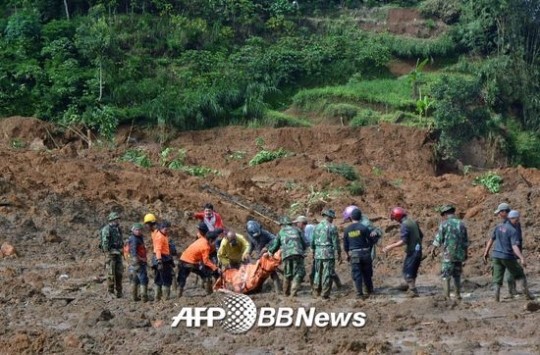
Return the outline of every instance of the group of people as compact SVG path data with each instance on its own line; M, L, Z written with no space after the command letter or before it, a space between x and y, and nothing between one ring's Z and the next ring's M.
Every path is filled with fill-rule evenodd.
M193 273L201 278L207 294L212 293L214 280L226 269L239 267L265 255L271 256L281 249L283 284L277 272L271 274L275 292L296 297L306 274L305 259L310 249L314 258L309 278L313 296L328 299L334 282L339 287L341 283L335 269L336 263L342 264L342 250L337 227L333 223L336 218L335 210L328 209L322 210L322 219L317 225L309 224L306 216L299 216L293 220L286 216L279 218L280 230L275 236L254 220L249 220L246 225L246 236L225 228L221 217L210 204L205 204L203 212L187 213L187 217L200 220L197 229L197 238L179 255L169 233L172 224L165 220L158 222L154 214L145 214L143 222L133 224L128 242L124 243L121 230L118 223L120 216L113 211L109 216L107 225L102 228L100 247L106 254L108 292L122 298L123 257L128 258L132 300L148 301L147 251L143 235L145 228L150 232L153 249L150 266L154 270L155 300L169 299L177 264L178 297L182 297L188 276ZM516 295L516 281L520 281L524 296L532 298L528 290L524 272L525 260L522 253L522 238L518 212L510 209L509 204L501 203L495 212L503 221L496 227L484 253L486 262L491 246L496 245L492 256L493 270L493 281L496 287L496 298L499 302L503 276L506 271L510 295ZM357 297L366 298L374 292L373 277L373 261L376 255L376 247L382 236L382 230L374 225L358 206L347 206L343 213L343 221L348 223L343 234L343 249L350 267ZM469 242L466 226L456 215L454 206L446 205L439 209L443 219L429 251L432 256L441 248L442 260L441 272L445 297L450 297L451 278L454 282L456 298L461 299L461 277L463 264L467 259ZM400 207L395 207L391 210L390 219L400 224L400 240L383 247L383 253L398 247L405 247L403 274L405 282L401 287L412 297L417 296L416 280L423 257L423 234L417 222L410 218L406 210Z

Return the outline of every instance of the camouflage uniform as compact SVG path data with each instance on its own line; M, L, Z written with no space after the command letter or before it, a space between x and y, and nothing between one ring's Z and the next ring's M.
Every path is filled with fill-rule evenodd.
M467 259L468 241L468 237L467 230L462 221L452 214L448 218L439 225L438 232L433 243L434 247L443 247L442 258L442 265L441 272L444 283L445 293L449 298L450 284L450 277L453 277L456 289L456 296L460 298L460 279L462 271L462 263Z
M320 294L325 298L329 297L332 286L332 276L335 272L335 256L338 255L338 259L341 251L340 247L337 227L335 226L325 219L316 226L313 235L311 246L314 253L314 266L315 270L313 282L314 294L316 295Z
M114 293L116 287L116 295L118 298L122 297L122 286L123 264L122 259L123 239L121 230L118 224L110 223L101 229L101 248L107 255L106 263L107 275L107 284L109 293ZM111 213L109 216L109 223L119 218L117 214Z
M272 244L269 248L269 253L274 253L281 248L282 252L282 262L284 265L284 292L287 296L290 292L292 296L296 296L299 286L305 275L304 254L307 247L300 231L296 228L290 225L291 223L288 218L282 218L282 224L283 226Z

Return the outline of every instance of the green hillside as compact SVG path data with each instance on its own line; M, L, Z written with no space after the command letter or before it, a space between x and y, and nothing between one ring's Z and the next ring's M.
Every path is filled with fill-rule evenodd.
M98 133L104 139L110 138L120 124L128 123L184 130L238 124L256 127L307 126L328 120L351 126L363 126L385 121L430 128L439 133L438 154L441 159L452 159L459 156L460 147L474 138L482 137L507 153L513 163L540 167L540 0L323 1L249 0L8 0L0 4L0 116L27 115L68 125L81 125ZM402 14L420 14L409 23L406 17L391 19L400 7L411 11ZM397 73L391 66L395 62L409 64L407 71Z

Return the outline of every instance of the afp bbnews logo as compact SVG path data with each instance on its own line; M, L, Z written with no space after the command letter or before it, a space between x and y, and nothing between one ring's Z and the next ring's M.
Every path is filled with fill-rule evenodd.
M189 328L212 327L218 324L227 331L234 334L241 334L250 330L253 326L262 327L299 327L303 326L323 328L328 327L348 327L361 328L365 326L367 317L364 312L318 312L315 307L294 309L290 307L262 307L258 309L249 296L228 291L222 291L218 307L183 307L177 316L172 318L173 322L171 326L174 328L182 324Z

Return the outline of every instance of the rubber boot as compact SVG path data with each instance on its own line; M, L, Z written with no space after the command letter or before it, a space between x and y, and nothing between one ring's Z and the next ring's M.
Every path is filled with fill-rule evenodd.
M117 276L115 281L116 285L116 297L118 298L122 298L123 294L122 289L122 278Z
M205 291L207 295L211 295L213 292L213 282L211 278L208 278L206 281L205 279L203 283L205 287Z
M526 278L521 279L523 280L519 280L520 284L521 289L522 287L523 293L524 295L527 300L533 300L534 298L530 292L529 291Z
M147 302L148 300L148 286L146 285L141 285L140 290L141 298L143 302Z
M408 288L407 295L412 298L417 297L418 297L418 293L416 288L415 285L415 280L411 280L413 281L408 281Z
M276 294L281 294L283 291L281 281L279 278L275 278L273 281L274 290Z
M160 301L162 297L162 288L163 287L155 285L155 296L154 301Z
M454 282L456 298L457 300L461 300L462 299L461 292L461 281L459 276L455 277L454 278Z
M343 285L337 273L334 273L332 276L333 283L335 283L336 287L337 291L338 290L342 289Z
M450 298L450 279L448 278L443 278L443 283L444 295L446 298Z
M517 292L516 285L516 281L514 280L509 280L508 282L507 280L508 291L510 298L512 298L518 294Z
M500 291L501 287L500 285L496 285L495 288L495 300L496 302L500 302Z
M177 293L177 297L180 298L183 296L183 288L180 288L179 286Z
M171 291L171 287L169 286L163 286L163 296L164 300L169 300L170 298Z
M283 292L285 296L289 296L290 295L291 285L291 280L287 279L285 279L283 285Z
M132 300L136 302L136 301L140 301L139 294L138 294L139 289L138 284L132 282L131 287Z
M298 280L294 279L292 282L291 287L291 293L290 291L291 297L296 297L299 289L300 283Z

